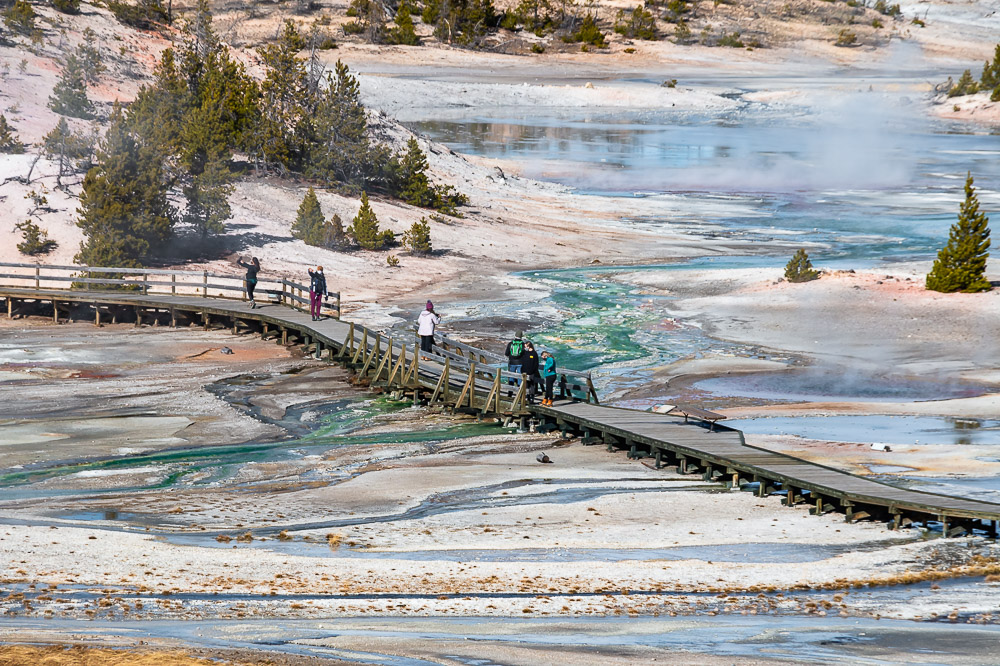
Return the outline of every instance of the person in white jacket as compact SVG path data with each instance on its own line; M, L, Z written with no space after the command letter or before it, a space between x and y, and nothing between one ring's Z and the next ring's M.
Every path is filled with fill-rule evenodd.
M426 309L419 314L418 319L418 334L421 340L421 353L432 353L434 342L434 334L436 326L440 323L440 317L434 310L433 304L429 299L426 304ZM421 356L422 360L427 360L427 356Z

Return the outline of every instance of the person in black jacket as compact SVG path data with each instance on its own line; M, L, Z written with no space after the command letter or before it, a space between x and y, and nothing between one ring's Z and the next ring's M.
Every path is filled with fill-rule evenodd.
M239 259L237 260L237 264L242 267L247 269L245 279L247 295L251 309L256 309L256 304L254 298L254 290L258 280L257 275L261 267L259 261L256 257L252 257L250 263L246 263Z
M529 404L534 404L534 399L541 381L539 374L539 357L533 345L530 341L525 341L525 348L522 358L522 363L521 372L526 376L527 386L527 399Z
M308 270L311 279L310 286L310 310L313 322L321 319L321 301L327 296L327 287L325 277L322 266L318 266L316 271Z

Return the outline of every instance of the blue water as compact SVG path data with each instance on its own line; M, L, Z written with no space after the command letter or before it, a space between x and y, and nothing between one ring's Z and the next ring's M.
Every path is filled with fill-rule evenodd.
M653 227L679 223L711 225L713 235L758 243L761 254L774 253L768 244L789 241L820 245L813 260L851 260L856 268L882 262L929 258L940 247L956 214L966 172L973 172L984 208L1000 208L1000 137L971 126L922 119L909 114L903 101L859 95L829 109L771 108L750 104L718 113L631 113L613 117L580 111L532 109L521 114L488 115L476 108L467 120L415 122L410 126L460 152L515 161L525 176L561 183L596 196L663 199L674 212L622 221L627 224Z
M919 416L865 415L839 416L768 417L727 421L727 425L737 428L748 434L787 435L826 441L869 443L877 442L893 445L980 445L1000 447L1000 421Z

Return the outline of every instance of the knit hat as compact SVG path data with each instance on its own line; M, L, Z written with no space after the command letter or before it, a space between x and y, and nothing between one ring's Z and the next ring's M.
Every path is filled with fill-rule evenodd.
M523 338L523 331L517 331L515 335L515 339L519 339L519 340Z
M433 310L433 305L432 301L428 300L427 299L426 306L426 310Z

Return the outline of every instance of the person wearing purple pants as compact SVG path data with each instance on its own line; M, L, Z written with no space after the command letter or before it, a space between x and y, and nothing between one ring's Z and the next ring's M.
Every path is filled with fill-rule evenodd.
M313 321L317 321L321 319L321 300L327 296L327 287L325 277L322 266L318 266L316 271L308 270L311 279L310 288L310 311Z

